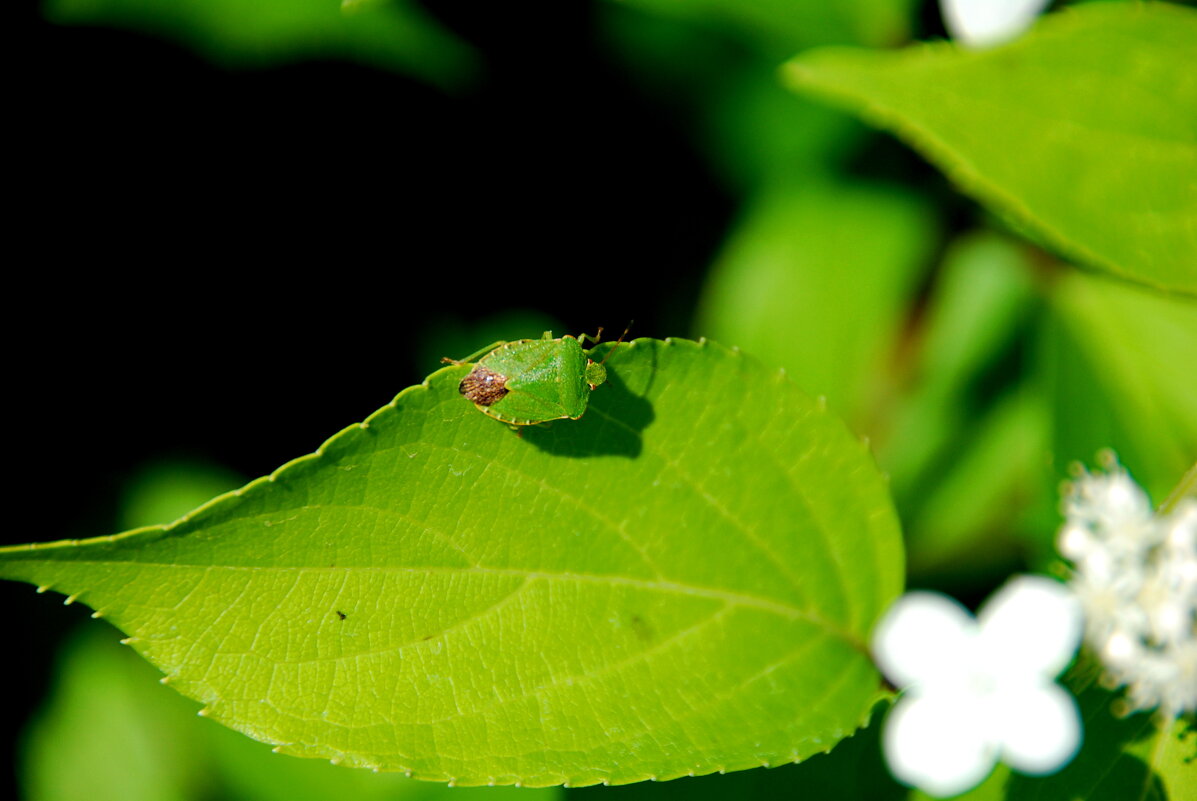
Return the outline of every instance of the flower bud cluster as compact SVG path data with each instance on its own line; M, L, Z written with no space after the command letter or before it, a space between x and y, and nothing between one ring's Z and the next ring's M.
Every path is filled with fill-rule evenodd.
M1068 488L1062 503L1066 521L1058 536L1058 551L1076 565L1070 587L1081 602L1086 618L1085 638L1104 666L1106 682L1111 686L1127 686L1127 700L1132 710L1159 709L1168 718L1197 708L1197 499L1185 498L1167 514L1155 514L1145 493L1111 456L1103 473L1082 472Z

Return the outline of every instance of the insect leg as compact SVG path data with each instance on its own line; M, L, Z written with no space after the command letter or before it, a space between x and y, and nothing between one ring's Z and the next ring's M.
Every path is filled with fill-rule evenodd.
M595 335L592 336L584 333L577 337L579 343L584 345L586 340L590 340L592 346L598 344L601 340L602 333L604 329L602 326L599 326Z
M493 343L459 360L446 357L442 357L441 362L460 366L466 364L471 363L480 357L507 343L501 340Z

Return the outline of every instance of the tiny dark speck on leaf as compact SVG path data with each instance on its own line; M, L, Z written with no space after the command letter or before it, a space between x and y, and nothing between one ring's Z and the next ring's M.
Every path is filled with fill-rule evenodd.
M422 641L427 641L433 638L436 635L428 635L424 637L423 636Z
M347 614L339 610L336 610L336 613L340 620L344 621L347 617Z

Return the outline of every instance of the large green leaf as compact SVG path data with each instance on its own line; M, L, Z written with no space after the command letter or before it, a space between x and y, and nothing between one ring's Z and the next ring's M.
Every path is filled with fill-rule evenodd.
M456 392L465 367L445 368L319 449L171 524L92 540L0 549L0 574L78 597L131 636L130 643L167 674L170 685L205 704L207 715L289 753L466 784L620 783L788 762L825 750L864 721L880 687L865 644L874 620L902 587L903 557L893 507L865 446L782 375L713 343L639 340L610 355L608 383L596 391L584 418L515 432L479 413Z
M890 128L919 148L968 192L1020 222L1077 259L1153 285L1197 292L1197 71L1191 68L1197 25L1197 11L1161 3L1101 4L1085 5L1045 17L1029 35L1001 48L979 52L960 49L949 43L924 44L897 53L828 48L803 54L789 64L785 72L792 87L831 96L880 126Z
M560 789L488 788L455 788L409 779L399 774L341 770L324 761L293 759L276 755L266 746L197 716L198 704L159 684L155 669L129 649L121 647L112 627L100 624L78 629L65 643L56 660L56 677L47 700L24 731L21 759L22 801L203 801L230 797L242 801L323 801L352 798L356 801L497 801L519 797L523 801L551 801L561 795ZM135 525L177 518L221 490L238 485L230 471L198 463L172 460L145 465L127 484L121 517Z

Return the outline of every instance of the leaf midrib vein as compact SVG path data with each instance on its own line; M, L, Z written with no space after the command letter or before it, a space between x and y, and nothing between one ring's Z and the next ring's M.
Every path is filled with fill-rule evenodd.
M678 581L665 581L608 574L594 574L571 571L549 571L474 565L469 567L440 566L331 566L273 565L211 565L131 560L71 560L69 564L105 567L117 565L184 570L264 572L293 571L308 573L328 573L342 571L425 574L429 573L497 575L521 578L608 584L716 600L748 608L755 608L784 618L805 620L855 647L864 648L863 643L852 633L833 624L815 612L786 602L752 594Z

